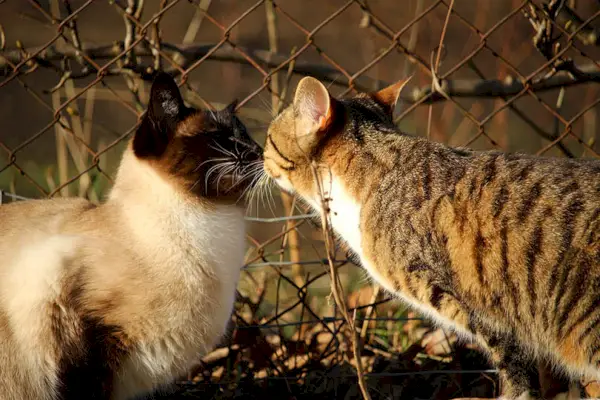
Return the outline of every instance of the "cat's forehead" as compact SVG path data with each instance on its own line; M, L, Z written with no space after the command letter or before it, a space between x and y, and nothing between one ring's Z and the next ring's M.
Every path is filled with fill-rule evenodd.
M268 131L271 133L278 133L282 131L282 129L293 123L294 118L296 118L293 104L289 106L286 108L277 115L272 121L269 125Z
M227 112L221 111L195 110L191 108L186 117L178 123L177 132L177 136L187 137L210 131L232 131L230 132L245 130L243 124L234 116Z
M178 136L186 137L193 136L199 133L207 130L214 126L214 121L208 116L203 112L197 111L193 111L182 121L178 124L177 131Z

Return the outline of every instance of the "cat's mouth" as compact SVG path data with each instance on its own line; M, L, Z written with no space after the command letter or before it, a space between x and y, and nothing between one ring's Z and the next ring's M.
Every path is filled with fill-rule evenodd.
M216 141L210 146L214 152L210 160L205 162L212 165L206 170L205 177L205 187L217 196L231 196L238 197L249 190L256 183L257 178L261 171L263 162L262 155L263 155L262 148L249 137L245 138L238 138L233 136L223 141Z

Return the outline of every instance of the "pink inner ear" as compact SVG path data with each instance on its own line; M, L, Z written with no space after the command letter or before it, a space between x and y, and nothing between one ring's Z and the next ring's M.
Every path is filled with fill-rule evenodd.
M300 99L300 114L307 117L315 124L319 126L323 126L326 124L330 105L329 93L325 90L317 86L315 87L310 87L305 91Z

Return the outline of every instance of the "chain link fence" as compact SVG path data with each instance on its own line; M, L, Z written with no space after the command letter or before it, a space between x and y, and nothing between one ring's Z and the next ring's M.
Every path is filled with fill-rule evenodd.
M176 77L186 101L195 107L219 109L236 97L238 114L260 144L270 120L289 103L298 80L309 74L323 81L335 97L375 90L413 74L397 108L396 121L402 130L456 146L524 152L557 157L597 157L600 64L598 58L600 2L596 0L559 0L543 1L407 0L403 1L233 0L0 0L0 202L57 196L82 196L99 203L112 185L121 152L137 126L147 101L150 81L155 70L164 70ZM360 396L355 369L361 364L371 398L442 398L498 395L496 376L475 348L456 344L453 337L431 327L366 279L360 269L338 251L332 266L338 274L331 275L321 228L312 221L310 211L275 189L269 198L249 207L249 248L230 333L219 348L205 357L180 385L180 396L229 397L236 394L257 395L273 389L290 397L350 398ZM329 292L332 276L341 279L347 310L355 323L343 319Z

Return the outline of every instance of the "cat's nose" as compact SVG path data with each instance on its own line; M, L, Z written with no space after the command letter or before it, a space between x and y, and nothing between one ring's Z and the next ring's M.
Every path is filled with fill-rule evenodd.
M262 147L248 134L246 134L244 139L248 144L250 149L257 154L261 155L263 151Z
M251 147L252 151L258 155L262 155L263 151L262 147L252 139L250 139L251 141Z

